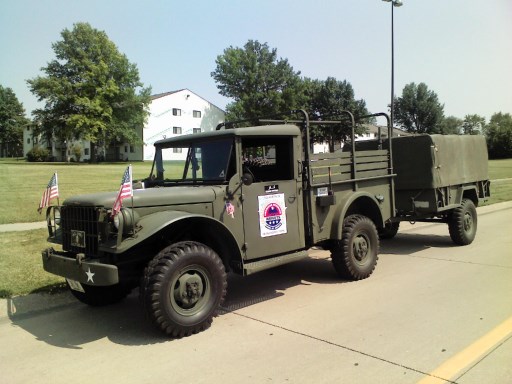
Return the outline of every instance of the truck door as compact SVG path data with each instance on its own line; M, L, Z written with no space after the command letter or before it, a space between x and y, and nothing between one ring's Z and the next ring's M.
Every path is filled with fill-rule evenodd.
M293 137L271 137L267 138L242 138L243 172L251 174L254 180L252 184L242 186L243 201L242 205L245 241L245 259L252 259L289 252L304 247L302 208L302 197L297 166L294 166L293 145Z

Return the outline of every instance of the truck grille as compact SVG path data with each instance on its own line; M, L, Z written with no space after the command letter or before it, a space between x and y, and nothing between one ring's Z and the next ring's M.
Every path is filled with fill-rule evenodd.
M98 251L98 218L99 214L97 208L91 207L63 206L61 209L61 222L63 246L64 250L76 253L84 253L87 255L96 255Z

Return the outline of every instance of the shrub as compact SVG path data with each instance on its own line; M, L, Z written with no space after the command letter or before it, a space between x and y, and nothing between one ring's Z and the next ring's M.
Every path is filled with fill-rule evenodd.
M27 160L30 162L40 162L47 161L48 157L49 157L49 153L48 149L40 147L41 146L34 146L27 154Z

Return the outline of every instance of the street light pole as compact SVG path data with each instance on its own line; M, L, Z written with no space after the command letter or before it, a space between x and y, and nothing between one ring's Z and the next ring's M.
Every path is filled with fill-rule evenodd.
M392 128L394 125L394 7L399 7L403 5L402 0L381 0L383 1L391 3L391 92L390 115L390 121Z

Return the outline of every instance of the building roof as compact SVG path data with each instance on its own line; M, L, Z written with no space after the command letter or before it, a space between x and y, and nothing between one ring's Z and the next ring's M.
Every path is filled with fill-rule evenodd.
M220 108L214 104L204 98L200 96L196 93L186 88L183 89L181 89L152 95L150 97L152 101L174 94L181 92L186 91L191 93L210 104L223 112L226 112L221 108Z
M372 124L364 125L366 129L367 127L367 133L373 133L378 134L380 127L382 137L387 137L388 130L387 126L378 126ZM394 127L393 130L393 137L402 136L411 136L412 134L408 132L398 128Z
M177 90L163 93L152 95L150 96L151 100L155 100L160 98L163 97L185 90L186 89L179 89L181 90Z

